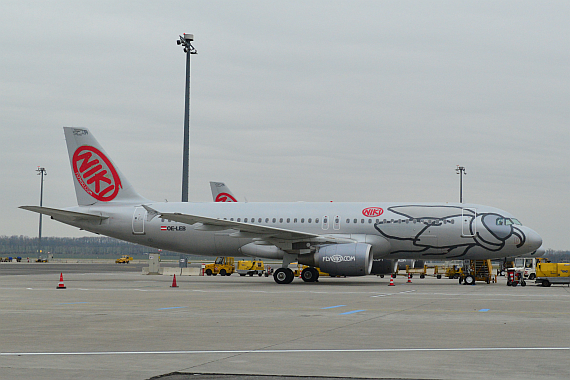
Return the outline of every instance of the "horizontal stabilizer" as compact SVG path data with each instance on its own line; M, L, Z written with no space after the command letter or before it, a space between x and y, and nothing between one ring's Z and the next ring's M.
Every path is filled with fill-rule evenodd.
M99 215L77 212L64 210L45 207L35 206L20 206L19 208L34 212L51 216L55 219L70 219L72 220L101 221L109 218L108 217Z

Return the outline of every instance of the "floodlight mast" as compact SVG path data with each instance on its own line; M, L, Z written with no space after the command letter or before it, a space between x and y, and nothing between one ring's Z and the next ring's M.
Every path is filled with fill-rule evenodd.
M466 175L465 168L465 167L457 165L456 172L456 173L460 175L460 203L463 203L462 190L462 179L463 175Z
M40 207L44 206L43 205L43 191L44 175L47 175L47 172L45 168L41 167L38 166L37 171L37 175L41 175L40 199ZM42 253L42 247L41 243L42 233L42 216L43 216L40 212L39 217L39 226L38 247L38 258L40 258Z
M189 156L190 134L190 54L197 54L197 50L193 47L191 43L194 39L193 34L183 34L177 41L177 45L182 45L186 54L186 76L185 99L185 109L183 147L183 163L182 186L182 202L188 202L189 178Z

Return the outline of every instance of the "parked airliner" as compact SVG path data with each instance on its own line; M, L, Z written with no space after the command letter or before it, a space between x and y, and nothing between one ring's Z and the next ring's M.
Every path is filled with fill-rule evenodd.
M319 277L316 268L333 275L358 276L370 274L374 259L493 259L525 255L533 252L541 246L542 239L535 231L523 225L509 213L492 207L473 204L365 202L356 203L326 202L321 203L297 202L214 202L202 203L154 202L139 195L96 140L88 129L65 127L64 130L76 193L78 206L62 209L33 206L20 206L24 209L49 215L55 220L92 232L152 247L189 254L212 256L248 256L282 260L282 267L274 271L274 280L279 284L292 283L294 276L289 264L296 261L308 266L300 275L305 282L313 282Z

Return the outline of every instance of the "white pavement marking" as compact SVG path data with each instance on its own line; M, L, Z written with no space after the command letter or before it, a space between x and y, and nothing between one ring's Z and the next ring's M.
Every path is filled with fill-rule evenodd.
M478 348L398 348L376 349L372 348L368 349L278 349L244 350L199 350L177 351L113 351L91 352L10 352L0 353L0 356L65 356L88 355L152 355L163 354L167 355L184 354L278 354L301 353L383 353L406 352L462 352L487 351L570 351L570 347L482 347Z

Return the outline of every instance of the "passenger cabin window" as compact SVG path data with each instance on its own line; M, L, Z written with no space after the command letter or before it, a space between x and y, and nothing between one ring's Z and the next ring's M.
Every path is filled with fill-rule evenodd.
M269 222L269 218L266 218L265 221L265 223L268 223Z
M274 223L276 223L276 218L273 218L272 221Z
M297 218L294 218L294 223L297 223Z
M304 218L301 218L301 223L304 223Z
M289 223L290 223L290 218L287 218L286 222Z
M310 217L307 221L307 223L311 223L312 221L312 220Z
M279 223L283 223L283 218L280 218L279 221Z

